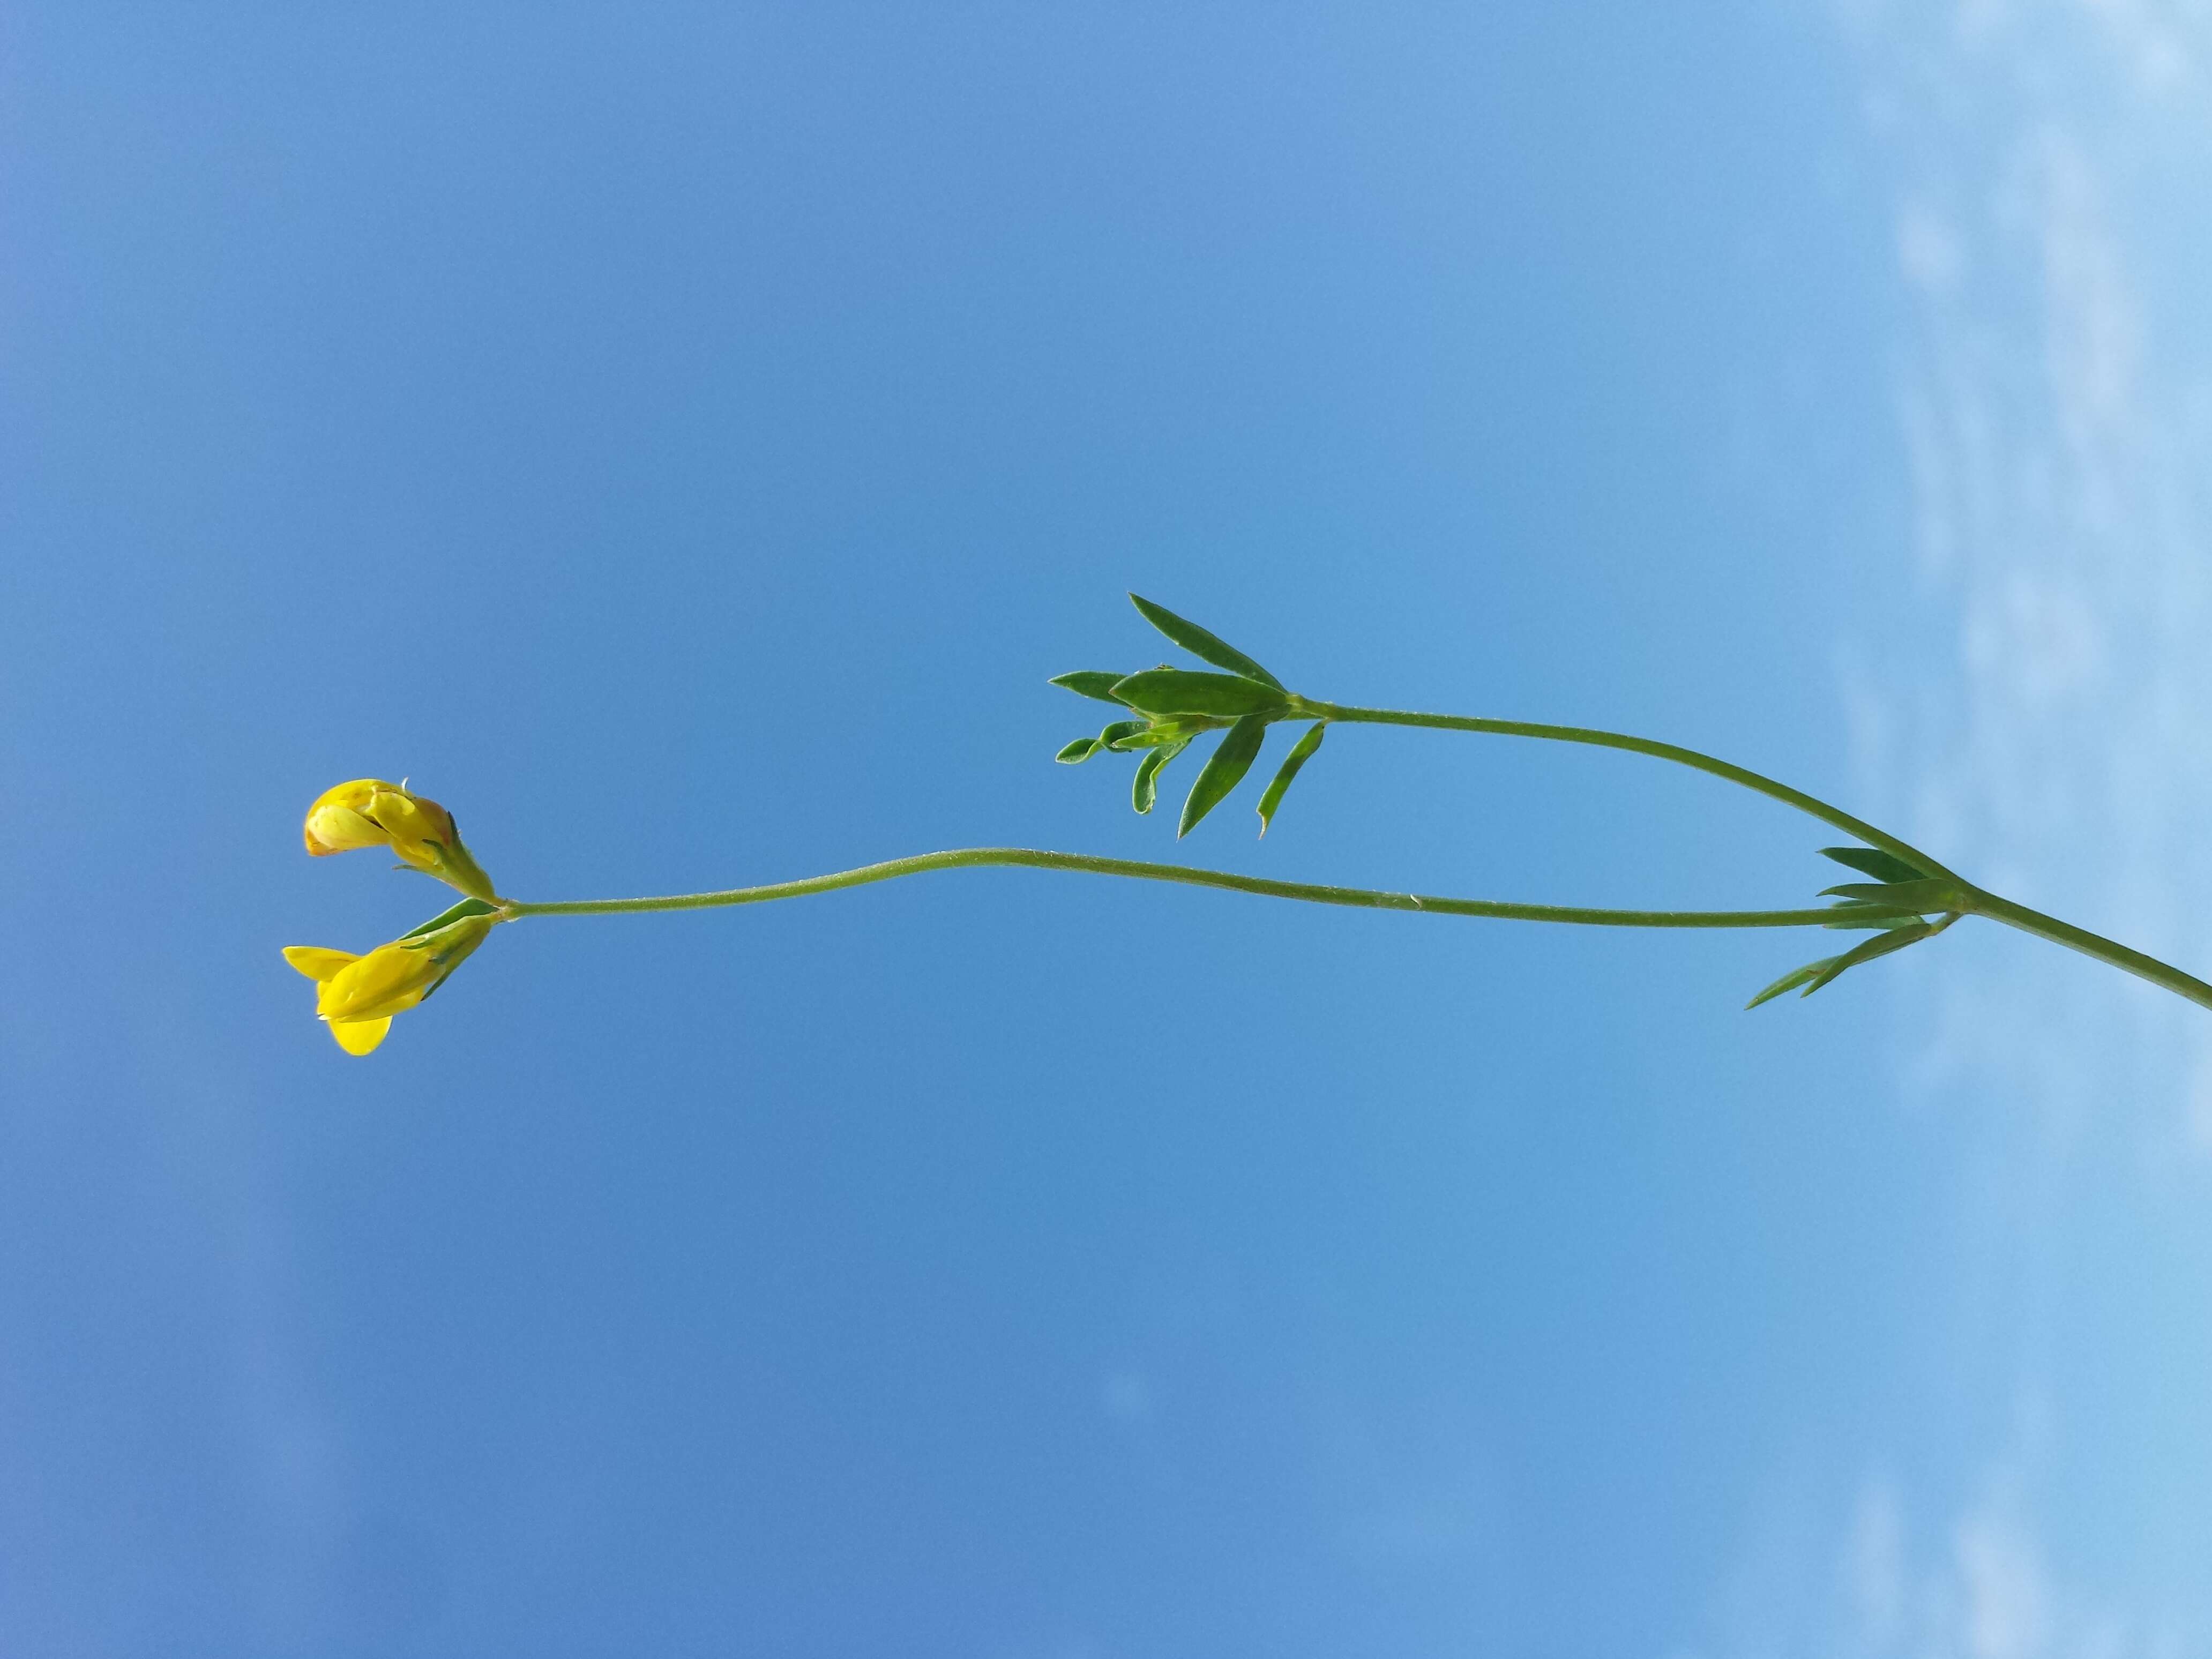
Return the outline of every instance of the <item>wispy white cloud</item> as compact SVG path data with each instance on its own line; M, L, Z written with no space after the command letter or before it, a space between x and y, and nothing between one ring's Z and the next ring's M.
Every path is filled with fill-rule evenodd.
M1903 1631L1908 1591L1906 1545L1901 1504L1893 1481L1873 1476L1862 1487L1854 1506L1838 1567L1850 1618L1850 1626L1867 1652L1892 1650Z
M1914 307L1898 373L1899 429L1910 469L1920 611L1951 619L1952 648L1934 660L1869 645L1846 653L1866 785L1931 842L2027 896L2188 961L2212 954L2212 862L2199 848L2212 803L2212 516L2198 479L2212 476L2204 407L2212 354L2158 309L2142 276L2165 218L2196 210L2212 151L2212 121L2174 97L2212 57L2212 11L2139 0L1992 3L1950 8L1856 5L1844 14L1865 70L1869 115L1893 178L1896 272ZM2030 953L2011 953L1978 984L1948 970L1931 1036L1932 1076L1997 1075L2061 1121L2079 1115L2078 1079L2120 1080L2142 1131L2194 1144L2205 1115L2191 1083L2204 1065L2201 1015L2144 988Z
M1865 118L1892 190L1892 256L1910 321L1896 344L1898 433L1908 476L1916 630L1847 641L1844 693L1863 789L1923 842L2003 890L2187 964L2212 963L2212 354L2195 283L2174 281L2174 223L2201 219L2212 164L2212 5L2175 0L1844 0L1834 11L1862 76ZM1716 1651L1952 1659L2098 1659L2212 1653L2212 1590L2081 1547L2086 1517L2053 1505L2061 1448L2092 1462L2104 1424L2069 1410L2057 1358L2079 1336L2059 1310L2061 1272L2110 1272L2111 1262L2068 1263L2060 1239L2092 1182L2189 1180L2212 1202L2212 1021L2177 1000L2023 941L1923 964L1915 1090L1936 1109L1977 1115L1983 1158L1960 1211L1959 1370L2012 1374L2014 1399L1984 1401L1968 1445L1887 1453L1879 1469L1824 1501L1805 1558L1774 1564L1768 1538L1749 1538L1718 1605L1745 1606L1744 1571L1797 1603L1795 1620L1716 1615Z

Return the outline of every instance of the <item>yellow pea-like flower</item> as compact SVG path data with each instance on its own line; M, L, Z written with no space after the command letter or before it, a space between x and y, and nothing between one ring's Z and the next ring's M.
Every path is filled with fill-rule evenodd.
M352 1054L367 1054L383 1041L394 1015L416 1006L438 988L462 960L479 945L500 919L495 913L478 913L448 921L444 918L362 955L320 947L288 946L282 952L291 967L318 982L317 1011L342 1048Z
M304 823L304 841L309 854L319 856L368 847L388 846L399 859L474 897L488 900L495 897L492 883L460 840L453 817L440 804L382 780L365 779L345 782L325 793L311 805Z

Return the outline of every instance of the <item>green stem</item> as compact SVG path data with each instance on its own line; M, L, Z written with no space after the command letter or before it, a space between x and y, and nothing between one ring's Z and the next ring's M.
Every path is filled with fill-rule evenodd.
M1273 880L1188 866L1023 848L977 847L921 854L799 880L690 895L544 902L501 901L505 917L611 915L699 909L807 896L934 871L985 866L1014 866L1085 872L1220 889L1272 897L1378 909L1577 925L1666 928L1729 928L1819 926L1836 920L1836 910L1827 908L1759 911L1650 911L1502 902Z
M1986 891L1974 888L1967 895L1972 911L2123 969L2208 1008L2212 1008L2212 986L2166 963L2083 929Z
M1300 715L1334 721L1383 724L1520 737L1586 744L1639 753L1708 773L1789 805L1908 862L1930 876L1966 885L1963 879L1911 845L1829 804L1748 769L1675 744L1597 729L1335 705L1302 698L1297 700Z
M1576 743L1644 754L1712 775L1790 805L1958 887L1962 902L1959 913L1983 915L2124 970L2203 1006L2212 1009L2212 984L2134 950L1977 887L1910 844L1824 801L1744 768L1679 745L1596 729L1336 705L1304 698L1293 698L1298 716L1350 723L1386 724Z

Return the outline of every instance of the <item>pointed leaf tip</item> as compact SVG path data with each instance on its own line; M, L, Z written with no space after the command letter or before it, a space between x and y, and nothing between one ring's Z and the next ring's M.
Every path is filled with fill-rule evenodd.
M1928 878L1928 873L1884 851L1865 847L1838 847L1820 848L1821 855L1887 883L1920 881Z
M1848 951L1802 966L1775 981L1746 1005L1747 1010L1802 987L1801 996L1809 996L1854 967L1917 943L1933 935L1939 929L1924 922L1915 921L1875 934Z
M1257 714L1242 717L1226 733L1194 782L1182 810L1177 832L1178 840L1188 834L1240 782L1259 752L1265 738L1266 721Z
M1830 967L1838 958L1828 957L1804 965L1784 975L1763 989L1744 1006L1747 1012L1804 984Z
M1079 695L1112 703L1119 703L1120 700L1113 695L1111 688L1122 676L1117 673L1098 671L1078 671L1052 678L1048 684L1073 691Z
M1281 691L1285 688L1269 672L1255 661L1203 628L1132 592L1128 597L1145 618L1170 640L1206 661Z

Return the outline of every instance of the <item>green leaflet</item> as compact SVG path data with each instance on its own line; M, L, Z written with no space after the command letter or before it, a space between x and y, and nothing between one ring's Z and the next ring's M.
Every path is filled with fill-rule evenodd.
M1852 847L1836 847L1819 849L1823 856L1874 877L1885 883L1903 883L1925 879L1926 873L1886 852L1869 848Z
M1174 642L1207 662L1279 690L1284 690L1280 682L1256 661L1232 647L1209 631L1134 593L1129 594L1133 603L1147 621Z
M1789 973L1765 988L1745 1006L1748 1010L1791 990L1802 987L1802 995L1808 996L1855 966L1916 944L1938 932L1937 927L1923 922L1912 921L1887 931L1878 933L1845 953L1808 963Z
M1831 959L1813 976L1801 994L1809 996L1853 967L1917 943L1930 936L1936 930L1925 923L1878 933L1839 957Z
M1115 698L1145 714L1157 715L1202 715L1238 719L1255 714L1279 714L1288 708L1287 695L1279 690L1239 676L1167 669L1141 672L1115 683Z
M1747 1011L1796 988L1818 975L1839 959L1830 957L1792 970L1766 987L1744 1006Z
M1122 677L1116 673L1100 671L1079 671L1055 677L1047 683L1091 698L1108 702L1119 702L1110 689Z
M1186 738L1169 741L1149 750L1140 760L1133 782L1132 802L1134 811L1139 814L1150 814L1155 801L1158 773L1188 744Z
M1256 809L1261 820L1261 835L1263 838L1285 794L1305 763L1320 749L1325 732L1325 722L1316 722L1297 742L1263 793Z
M1155 801L1157 775L1164 762L1164 751L1158 747L1145 753L1139 764L1133 781L1132 803L1133 810L1140 815L1150 814Z
M1187 834L1240 782L1258 754L1265 738L1267 721L1257 714L1248 714L1238 720L1220 742L1194 784L1182 810L1177 832L1178 840Z
M1923 913L1957 909L1964 899L1954 884L1934 878L1917 878L1912 880L1879 884L1846 884L1824 890L1820 896L1868 902L1896 910L1911 910Z
M1097 739L1086 737L1072 741L1061 748L1054 756L1055 762L1070 764L1079 763L1090 757L1099 746Z

